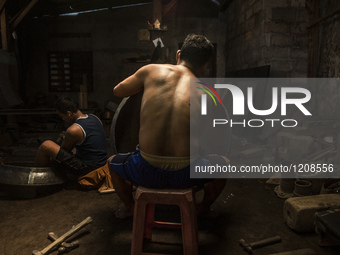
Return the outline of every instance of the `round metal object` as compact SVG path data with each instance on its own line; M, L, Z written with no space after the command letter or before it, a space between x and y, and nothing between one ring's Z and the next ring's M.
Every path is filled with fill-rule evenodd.
M47 192L54 190L57 186L61 186L63 184L67 182L67 177L59 173L54 168L50 167L34 167L34 162L8 162L0 164L0 190L10 197L25 198L34 198L40 191Z
M21 185L52 185L61 184L65 182L65 178L61 175L57 174L57 172L51 167L34 167L32 162L18 162L14 163L2 163L0 166L1 170L0 171L0 183L6 184Z
M305 196L312 195L312 183L310 181L304 180L299 180L295 181L294 195L299 197L301 196Z
M136 147L138 144L140 122L140 113L141 101L143 92L139 92L138 94L125 98L121 102L116 110L112 120L111 127L110 136L111 148L114 154L118 153L130 152L135 151Z
M123 99L119 105L112 119L110 135L111 148L114 154L119 153L130 152L135 151L136 147L139 142L140 112L141 103L143 91L137 94ZM218 141L221 149L220 151L216 151L215 153L226 155L228 154L230 147L232 131L229 125L224 125L224 137L218 137L218 139L214 138L215 141ZM227 111L224 106L219 109L219 113L223 118L230 119ZM203 139L212 139L208 136L200 138ZM211 146L216 148L215 144L211 144Z

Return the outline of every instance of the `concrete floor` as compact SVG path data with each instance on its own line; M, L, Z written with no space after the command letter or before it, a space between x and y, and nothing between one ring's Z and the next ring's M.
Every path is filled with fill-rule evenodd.
M74 235L70 240L79 240L80 247L74 250L69 254L78 255L99 255L130 254L132 223L132 219L119 220L114 217L114 212L121 204L115 193L102 195L95 190L83 191L72 185L67 185L58 191L51 194L42 194L38 197L33 199L10 199L5 196L0 197L0 255L24 255L31 254L33 250L41 250L51 243L47 238L48 232L53 232L59 236L67 232L72 226L77 224L90 215L93 219L91 223ZM312 250L319 255L331 255L340 254L340 249L335 247L319 247L318 242L318 237L316 233L301 234L294 232L285 225L283 218L283 199L278 198L274 192L275 185L266 184L266 180L256 179L230 179L213 208L222 214L216 219L199 219L199 254L230 255L247 254L239 245L239 238L250 242L278 235L282 238L282 242L254 250L253 255L272 254L307 248ZM181 254L180 232L174 230L170 231L155 231L152 245L147 246L156 251L165 251L175 254ZM162 208L158 209L158 214L177 214L176 208ZM57 249L49 254L58 254ZM198 199L202 194L198 192Z

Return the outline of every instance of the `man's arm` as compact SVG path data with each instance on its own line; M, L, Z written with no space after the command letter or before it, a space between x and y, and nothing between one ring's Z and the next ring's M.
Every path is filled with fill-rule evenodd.
M82 130L78 125L72 124L67 130L65 134L65 137L61 145L61 147L67 150L72 151L74 147L74 145L79 144L83 141L84 137L84 135Z
M151 65L148 65L141 68L135 73L124 80L114 87L113 92L114 95L118 97L125 97L133 95L139 92L143 89L145 79L148 74L150 66Z

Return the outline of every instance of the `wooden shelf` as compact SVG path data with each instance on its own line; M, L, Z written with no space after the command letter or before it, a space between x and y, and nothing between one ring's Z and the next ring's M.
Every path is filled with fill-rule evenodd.
M43 108L45 109L14 109L4 110L0 110L0 115L34 115L53 114L57 114L56 110L47 108ZM98 109L92 108L88 108L86 109L82 109L80 110L84 113L93 113Z

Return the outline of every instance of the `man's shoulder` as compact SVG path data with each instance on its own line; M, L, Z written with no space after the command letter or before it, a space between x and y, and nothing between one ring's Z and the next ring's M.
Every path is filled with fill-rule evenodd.
M89 119L95 120L101 122L100 118L94 114L90 114L92 113L88 114Z
M151 77L156 78L156 77L159 78L169 77L170 73L172 75L183 75L185 72L181 66L169 64L150 64L146 66L145 65L144 70L147 75L151 75Z
M177 65L169 64L149 64L144 66L140 69L143 70L143 69L145 70L152 71L156 69L170 69L168 68L178 69L178 66Z
M66 140L73 139L71 140L75 139L77 140L76 144L77 143L83 138L83 133L82 129L78 124L74 123L66 130L65 137Z
M72 134L77 133L82 130L81 126L77 123L75 123L71 125L67 128L66 132Z

